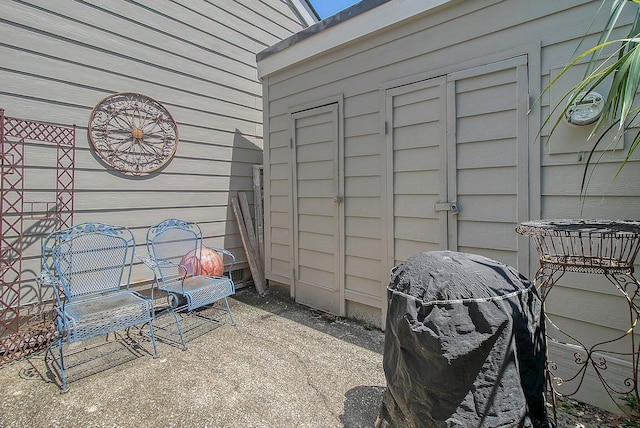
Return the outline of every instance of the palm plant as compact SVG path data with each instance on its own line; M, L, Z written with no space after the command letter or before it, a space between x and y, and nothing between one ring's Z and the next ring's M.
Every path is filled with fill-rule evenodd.
M561 114L554 122L549 134L549 138L561 121L563 116L574 102L580 102L584 97L606 79L611 78L611 85L602 112L589 137L589 141L596 135L600 135L593 144L587 158L581 185L581 193L585 192L588 181L589 166L596 162L594 155L604 139L612 135L609 131L617 128L610 144L615 145L627 132L631 132L640 113L640 107L633 105L640 82L640 15L639 0L603 0L599 10L611 2L608 20L596 45L583 52L567 65L563 69L547 86L542 93L546 92L567 72L586 58L589 59L583 79L572 87L555 106L543 123L541 130L550 122L553 114L560 109ZM635 16L629 32L625 38L612 39L611 34L623 12L630 3L635 9ZM615 176L618 175L640 143L640 132L636 132L625 158L621 163ZM613 52L604 56L603 52L613 48Z

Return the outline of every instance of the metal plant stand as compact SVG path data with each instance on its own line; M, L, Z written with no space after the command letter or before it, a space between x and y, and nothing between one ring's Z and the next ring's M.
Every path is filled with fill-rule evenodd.
M618 336L605 341L590 345L565 332L547 318L547 328L556 330L560 337L564 336L570 340L575 362L578 367L574 375L564 379L557 375L557 366L552 360L547 363L548 385L554 394L569 396L576 394L582 384L588 368L592 367L611 399L615 402L614 393L616 397L632 395L640 403L638 383L638 367L640 359L640 348L636 342L634 329L640 321L640 309L637 298L640 292L640 284L634 276L634 261L640 248L640 221L588 220L542 220L522 223L516 228L516 232L532 238L539 256L540 266L535 275L534 281L539 291L543 304L554 286L566 272L572 272L603 275L625 299L628 304L629 329ZM606 355L629 358L634 372L624 381L622 386L613 385L606 377L607 361ZM623 340L629 341L631 349L624 353L611 351L610 345ZM572 381L577 386L573 391L560 393L556 387Z

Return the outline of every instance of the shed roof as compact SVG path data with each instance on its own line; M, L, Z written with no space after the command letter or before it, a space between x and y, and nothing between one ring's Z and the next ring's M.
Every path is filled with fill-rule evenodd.
M358 3L287 38L273 45L257 54L258 68L258 77L263 78L275 72L345 44L367 36L375 32L414 17L419 14L432 12L460 0L363 0Z

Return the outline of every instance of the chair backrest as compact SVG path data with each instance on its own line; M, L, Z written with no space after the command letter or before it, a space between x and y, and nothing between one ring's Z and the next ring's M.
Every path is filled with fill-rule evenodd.
M42 249L43 264L45 269L56 276L64 294L69 301L79 297L89 296L117 290L129 287L132 266L135 246L135 240L130 230L124 227L98 223L84 223L70 228L53 232L46 237Z
M159 264L157 267L163 282L181 276L199 274L199 272L193 270L198 269L199 265L193 262L193 256L199 259L202 251L202 233L200 228L196 223L175 219L168 219L159 224L148 229L146 237L147 250L150 257L170 262L170 264ZM190 258L189 262L185 263L185 260Z

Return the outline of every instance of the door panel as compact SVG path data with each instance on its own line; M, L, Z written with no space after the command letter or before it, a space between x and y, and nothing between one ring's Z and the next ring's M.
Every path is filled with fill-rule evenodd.
M387 194L391 200L388 225L389 241L389 263L395 266L418 252L443 249L443 240L446 236L446 218L434 210L434 204L445 197L446 123L446 78L443 77L387 90L386 97L386 121L389 127L387 134Z
M522 260L528 260L528 246L519 249L519 237L514 230L519 222L528 219L528 134L527 121L528 95L527 62L524 56L448 75L447 104L449 108L447 122L452 125L448 137L448 180L449 199L455 199L460 211L454 218L450 218L448 247L453 250L484 255L526 271L527 266L520 266Z
M314 307L336 314L341 314L340 271L341 255L339 234L341 233L339 204L336 198L341 195L340 180L338 117L338 105L334 104L292 114L293 194L293 221L294 281L293 288L296 301Z

